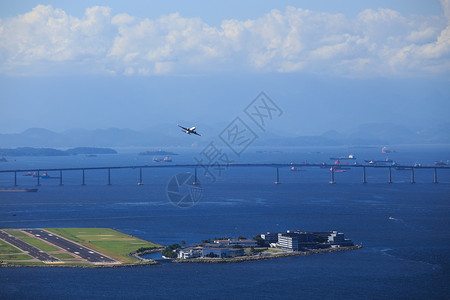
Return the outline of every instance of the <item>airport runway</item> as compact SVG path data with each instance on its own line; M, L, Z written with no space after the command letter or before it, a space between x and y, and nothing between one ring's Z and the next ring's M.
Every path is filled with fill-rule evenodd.
M26 229L22 231L24 231L31 234L36 237L44 240L75 255L87 260L88 261L94 263L115 263L118 262L88 248L73 242L67 239L60 237L49 232L45 230L39 229Z
M60 262L60 260L42 251L34 246L31 245L15 237L10 235L4 231L0 230L0 239L1 239L13 245L23 251L27 253L31 256L35 258L44 262Z

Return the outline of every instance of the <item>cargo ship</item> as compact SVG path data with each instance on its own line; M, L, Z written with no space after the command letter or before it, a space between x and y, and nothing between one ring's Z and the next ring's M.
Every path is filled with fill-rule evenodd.
M443 166L448 165L450 164L448 159L446 162L445 162L441 160L442 161L435 161L434 164L436 166Z
M356 155L355 157L353 154L351 154L347 156L335 157L331 157L328 159L333 160L352 160L356 159Z
M0 192L36 192L39 190L36 188L0 188Z
M295 168L297 167L292 167L291 166L290 171L307 171L305 169Z
M393 160L389 158L384 159L386 160L364 160L365 162L373 165L382 164L393 163Z
M172 157L170 156L166 156L163 158L155 157L153 158L153 162L172 162Z
M385 146L385 147L382 148L381 152L384 153L393 153L397 152L396 150L392 149L390 149Z

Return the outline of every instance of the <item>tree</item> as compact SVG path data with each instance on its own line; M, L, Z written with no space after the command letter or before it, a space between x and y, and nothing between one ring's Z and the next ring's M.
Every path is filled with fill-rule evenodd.
M163 256L170 258L176 258L177 256L176 251L174 250L179 249L182 247L178 244L173 244L167 247L161 252Z
M256 236L252 239L256 241L258 246L260 247L264 247L266 246L266 242L265 241L261 236L262 235L258 235Z

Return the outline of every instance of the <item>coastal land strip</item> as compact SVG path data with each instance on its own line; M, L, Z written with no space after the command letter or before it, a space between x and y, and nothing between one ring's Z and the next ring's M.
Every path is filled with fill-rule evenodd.
M0 267L35 266L80 267L112 267L157 264L154 260L142 259L140 255L160 251L165 247L109 228L48 228L44 229L0 229Z
M156 260L142 258L141 255L163 251L164 246L156 244L113 229L105 228L51 228L35 229L0 229L0 267L29 267L33 266L58 267L120 267L160 264ZM172 259L173 263L236 263L296 256L310 255L352 250L361 249L360 245L303 251L286 251L278 249L268 248L256 249L256 254L226 258L210 258Z

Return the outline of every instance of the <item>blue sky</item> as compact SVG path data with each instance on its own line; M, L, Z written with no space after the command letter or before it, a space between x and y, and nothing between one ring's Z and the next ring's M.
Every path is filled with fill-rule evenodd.
M417 129L447 121L449 109L450 31L450 0L380 1L236 1L126 1L26 1L0 2L0 133L20 132L30 127L41 127L59 131L75 128L93 129L115 127L147 130L157 124L175 124L184 122L206 127L231 122L262 89L286 112L272 127L286 134L306 135L319 134L331 129L344 130L369 122L391 122Z

